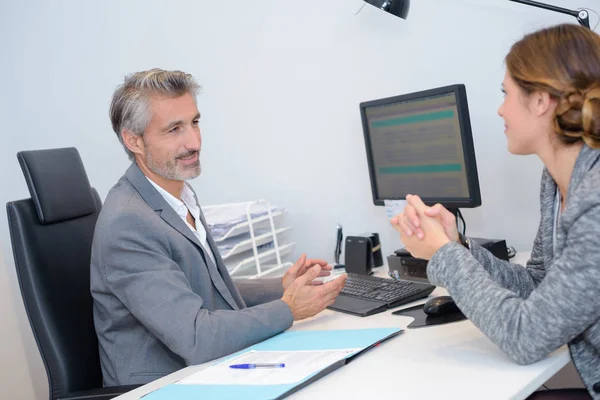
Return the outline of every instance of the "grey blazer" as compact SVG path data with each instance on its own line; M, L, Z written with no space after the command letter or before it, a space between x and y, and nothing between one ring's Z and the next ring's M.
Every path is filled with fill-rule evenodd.
M290 327L293 322L291 310L280 298L283 290L280 280L262 280L234 283L230 277L213 239L207 229L208 242L217 261L215 266L191 230L149 182L134 162L108 194L97 222L92 248L91 267L91 290L93 298L95 328L98 336L104 386L146 383L191 364L199 364L239 350L279 333ZM207 226L202 215L202 223Z
M446 287L466 316L513 360L520 364L529 364L542 359L563 345L568 343L572 360L593 399L600 399L600 161L600 152L584 145L578 157L569 186L566 207L559 220L557 231L556 254L553 249L554 206L557 186L546 169L541 180L541 221L530 259L525 267L497 259L484 249L474 244L471 252L459 244L451 243L444 246L432 257L427 268L428 277L434 284Z

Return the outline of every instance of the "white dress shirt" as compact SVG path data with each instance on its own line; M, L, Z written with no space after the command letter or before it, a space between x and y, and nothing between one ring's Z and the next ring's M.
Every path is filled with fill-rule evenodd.
M182 201L178 199L147 177L148 180L180 217L198 239L206 253L207 253L214 264L216 265L215 257L210 247L207 242L207 233L200 219L200 208L198 205L191 189L184 183L181 195ZM187 220L188 210L194 219L196 228L189 224Z

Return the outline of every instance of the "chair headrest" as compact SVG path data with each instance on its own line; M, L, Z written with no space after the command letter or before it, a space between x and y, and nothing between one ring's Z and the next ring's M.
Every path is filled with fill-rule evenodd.
M66 148L28 151L23 151L16 154L19 161L40 221L42 225L88 215L96 211L96 205L91 187L80 156L76 148Z

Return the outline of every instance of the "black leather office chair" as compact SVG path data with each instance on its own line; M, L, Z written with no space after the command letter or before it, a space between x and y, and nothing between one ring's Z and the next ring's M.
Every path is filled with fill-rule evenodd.
M90 185L78 151L74 148L19 152L17 156L29 188L31 199L8 202L7 209L11 239L18 280L28 318L48 375L51 400L99 399L107 400L138 386L102 388L102 379L97 338L93 324L92 299L90 292L90 263L91 247L94 229L101 207L101 201L96 191Z

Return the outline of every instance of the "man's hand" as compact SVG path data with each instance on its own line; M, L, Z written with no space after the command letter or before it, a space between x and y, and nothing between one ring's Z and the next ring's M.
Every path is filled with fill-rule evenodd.
M426 215L427 206L422 201L419 196L408 195L407 200L409 204L406 206L405 211L410 207L414 210L419 221L419 225L423 232L421 239L414 235L407 235L405 226L400 225L406 218L404 213L392 218L391 222L394 228L400 233L402 241L408 251L415 257L429 260L441 247L451 241L445 231L445 228L438 218L434 218Z
M330 275L332 268L326 261L318 259L306 259L306 255L302 254L296 263L286 271L282 279L282 281L284 292L288 288L291 283L297 278L304 275L309 269L315 265L319 265L321 267L321 271L318 277L325 277ZM322 281L311 281L310 284L317 285L322 285Z
M413 205L409 203L401 214L392 218L392 225L397 226L401 229L405 235L410 237L414 235L419 239L423 239L424 235L423 229L421 227L421 221L416 209ZM426 216L438 219L442 225L447 236L452 241L459 242L459 236L456 221L456 217L448 210L439 203L431 207L425 206L424 213ZM418 196L411 196L420 199Z
M311 317L317 314L333 303L345 284L347 277L345 274L324 284L317 286L311 284L313 280L319 276L322 272L320 264L316 264L303 275L295 279L284 292L282 299L290 308L292 312L294 320L296 321Z

